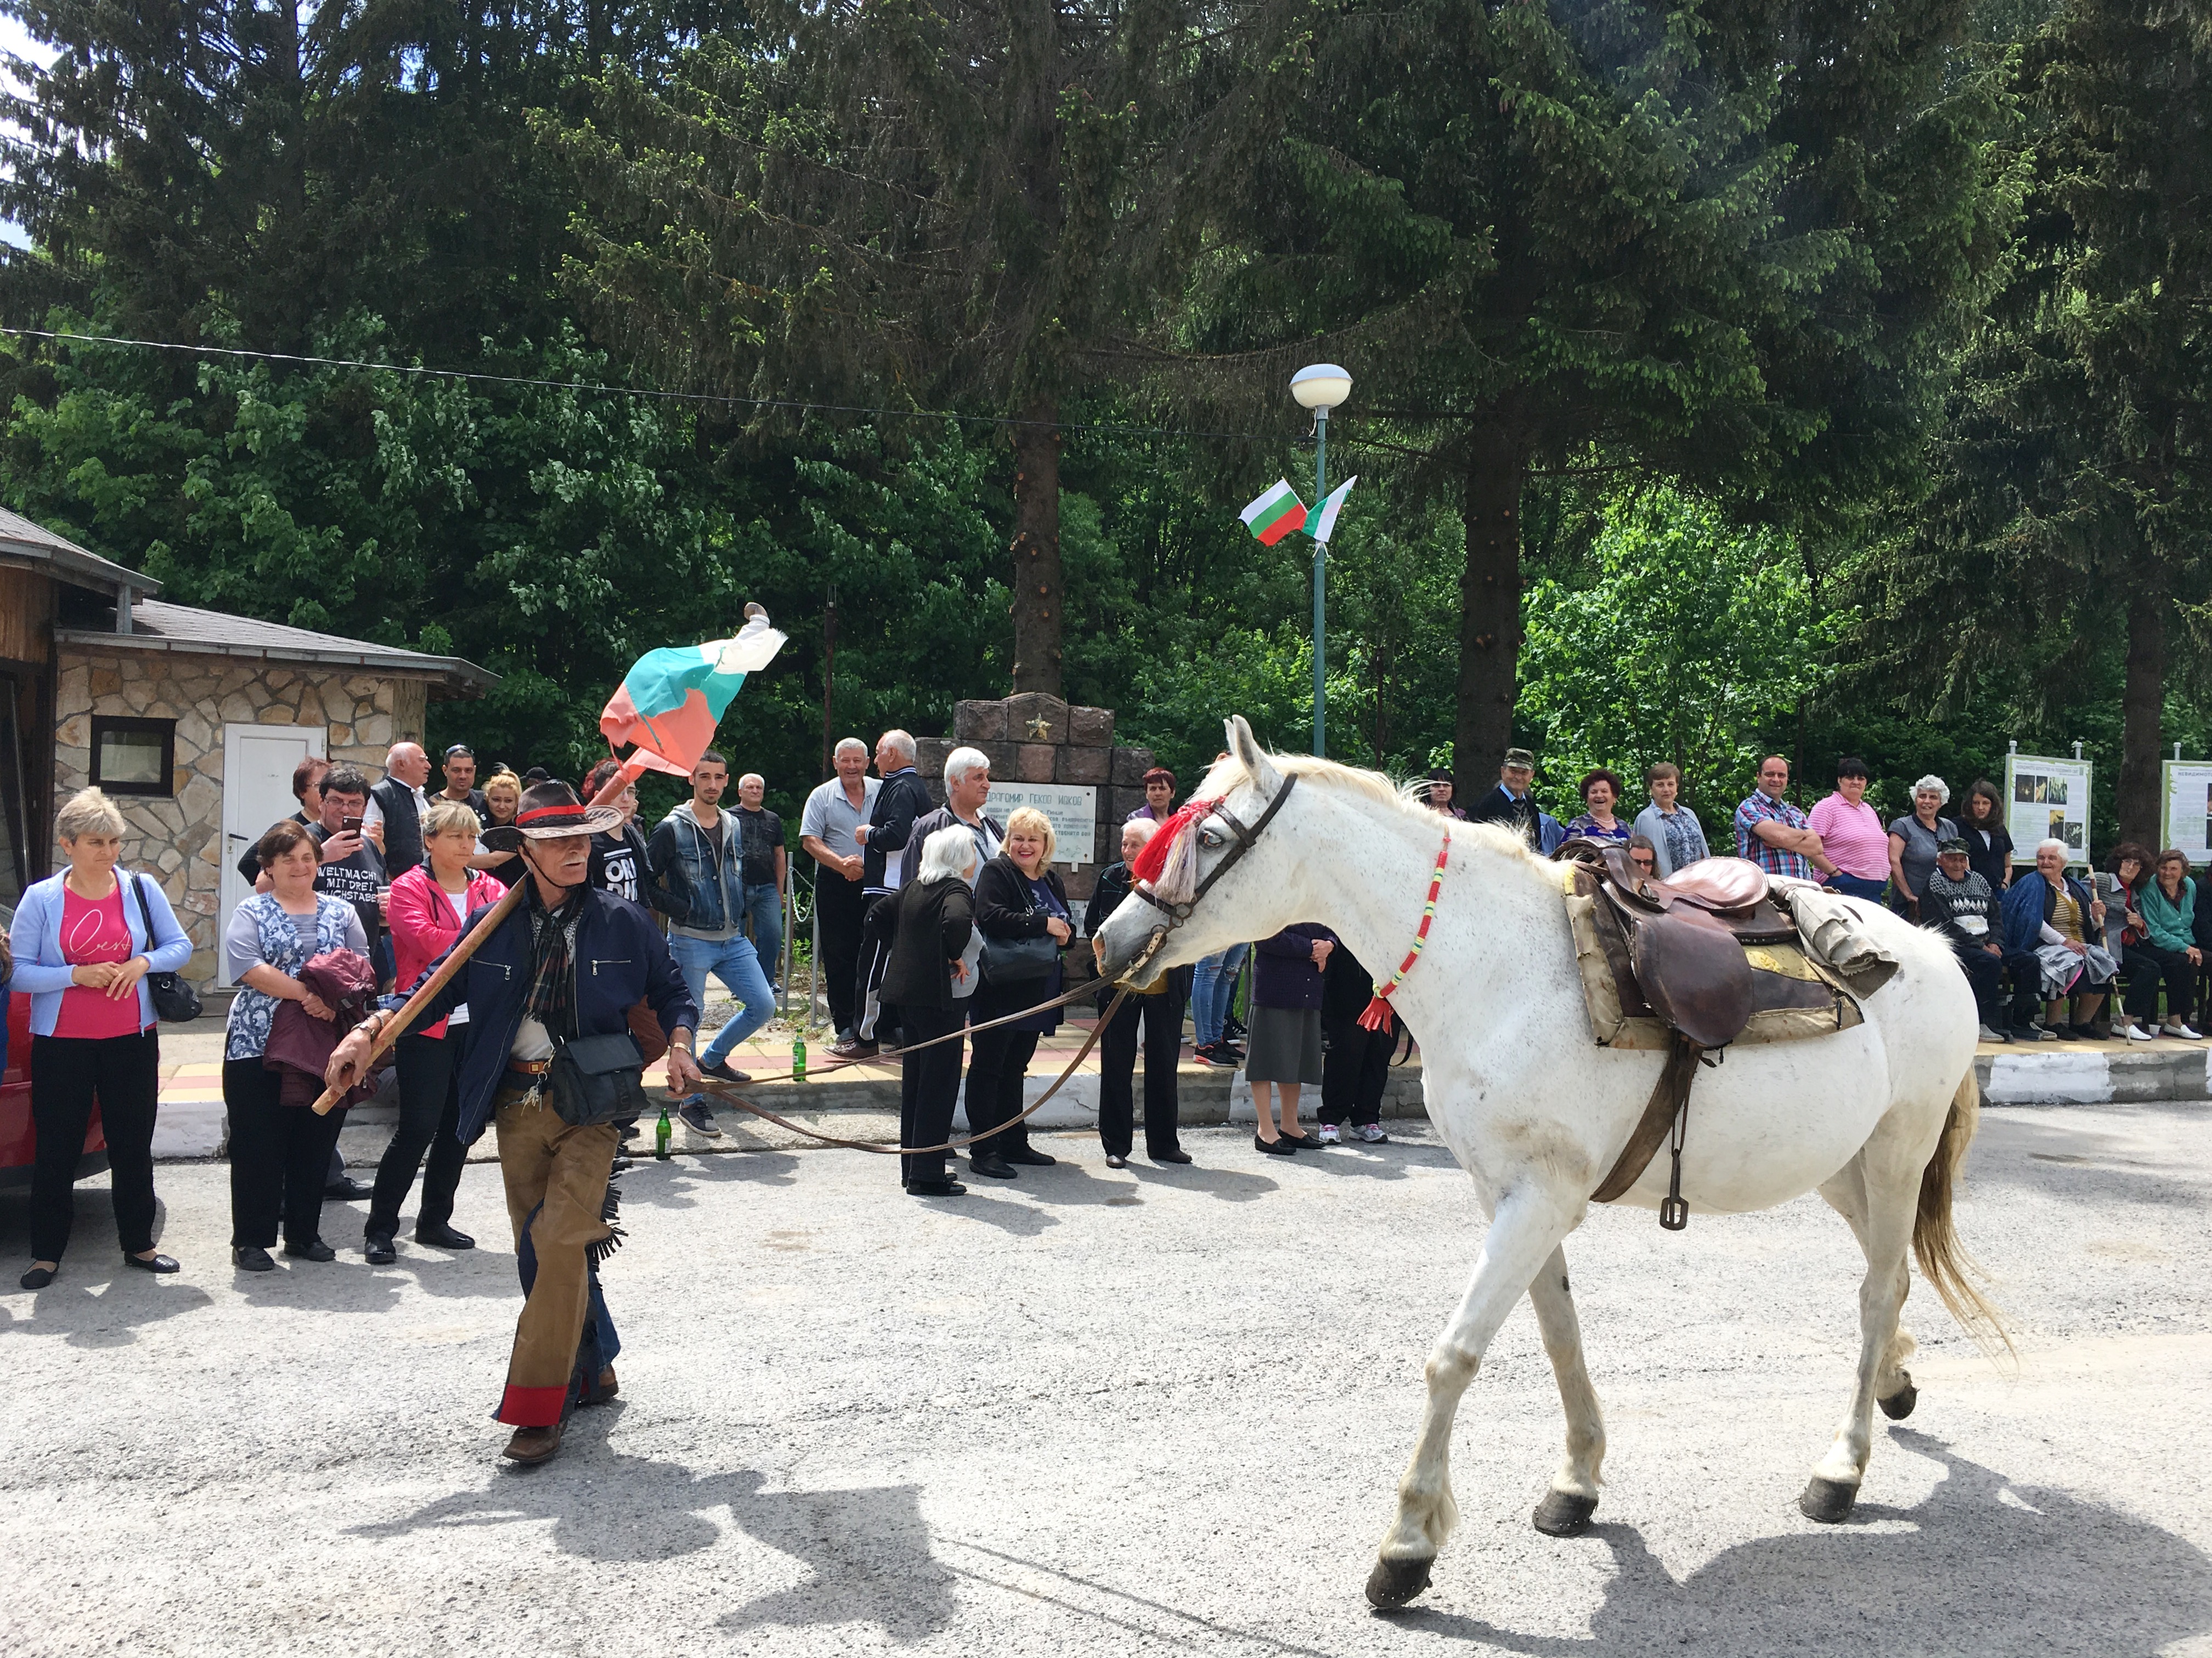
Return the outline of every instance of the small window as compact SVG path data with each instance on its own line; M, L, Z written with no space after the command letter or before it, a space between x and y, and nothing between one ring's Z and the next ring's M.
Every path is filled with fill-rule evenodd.
M93 716L90 782L113 794L169 797L173 793L174 721L166 720Z

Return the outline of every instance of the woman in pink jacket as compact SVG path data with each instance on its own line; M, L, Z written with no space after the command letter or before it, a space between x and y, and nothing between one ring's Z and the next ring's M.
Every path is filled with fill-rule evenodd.
M393 1262L400 1206L429 1152L414 1236L416 1242L449 1250L470 1248L475 1241L449 1224L466 1149L459 1138L459 1072L465 1005L436 1024L404 1034L395 1045L400 1098L400 1121L378 1168L365 1230L364 1255L371 1265ZM479 820L465 802L440 799L423 819L425 861L401 876L391 887L387 919L395 954L398 990L403 996L459 937L470 914L499 902L507 890L501 882L467 865L477 849Z

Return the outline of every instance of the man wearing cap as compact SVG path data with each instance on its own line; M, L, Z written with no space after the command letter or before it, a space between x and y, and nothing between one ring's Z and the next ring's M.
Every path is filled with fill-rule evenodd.
M441 763L446 784L439 798L465 805L477 815L481 826L489 827L492 818L483 793L475 786L478 767L473 750L468 744L457 743L445 750Z
M1504 751L1497 786L1468 808L1468 815L1472 821L1495 823L1511 828L1532 846L1538 841L1540 811L1530 793L1535 761L1531 752L1524 748L1512 747Z
M493 850L521 853L526 896L417 1016L428 1024L466 1003L471 1013L459 1075L459 1138L467 1145L493 1125L525 1295L498 1418L515 1430L502 1455L520 1463L544 1462L557 1451L571 1408L599 1402L617 1391L612 1361L620 1347L599 1290L596 1266L617 1244L609 1180L620 1133L616 1121L568 1122L544 1091L556 1057L584 1039L628 1034L629 1007L649 1005L668 1041L667 1084L678 1096L700 1078L691 1049L698 1009L647 910L587 884L593 834L611 829L621 816L613 807L584 807L567 784L546 781L524 793L514 824L486 832ZM325 1080L346 1087L362 1072L374 1032L394 1016L388 1006L362 1023L334 1050ZM426 968L418 985L435 973L445 957Z
M1923 921L1935 925L1951 945L1973 989L1979 1018L1979 1041L2008 1042L1999 985L2004 959L2000 904L1984 878L1970 869L1970 847L1963 837L1942 840L1937 847L1936 869L1929 875L1922 906Z

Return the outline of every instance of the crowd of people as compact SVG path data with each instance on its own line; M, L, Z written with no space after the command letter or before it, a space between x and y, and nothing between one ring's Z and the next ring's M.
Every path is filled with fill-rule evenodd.
M239 864L255 892L234 912L221 943L233 983L222 1075L230 1126L234 1262L244 1271L270 1271L273 1248L309 1261L336 1258L319 1229L326 1195L368 1199L362 1253L374 1264L395 1260L404 1203L420 1180L413 1241L449 1251L473 1245L453 1218L464 1157L469 1003L406 1032L394 1047L399 1121L368 1185L353 1181L335 1152L343 1114L301 1112L344 1033L424 976L469 923L527 876L535 811L581 810L615 779L610 759L569 789L539 773L479 768L468 744L447 749L434 794L426 751L401 742L374 783L356 766L307 760L291 780L299 811L270 829ZM1130 898L1132 865L1177 805L1177 778L1157 767L1080 915L1055 868L1054 826L1033 809L993 815L988 756L961 746L945 760L940 805L916 769L915 738L898 729L836 744L833 775L807 795L796 839L812 871L817 972L842 1060L902 1053L902 1143L941 1148L964 1103L969 1173L999 1181L1053 1163L1021 1121L1029 1070L1066 1010L1064 950ZM1869 768L1853 756L1837 762L1834 790L1806 810L1790 799L1789 763L1769 756L1722 835L1722 847L1778 877L1814 881L1942 931L1973 989L1984 1041L2199 1039L2191 1024L2212 972L2212 903L2183 853L2124 842L2086 878L2056 840L2017 862L1997 787L1976 779L1956 810L1942 778L1915 781L1911 810L1885 821L1867 801ZM119 867L125 824L115 805L89 789L63 808L57 827L70 868L27 892L14 926L15 988L32 995L40 1153L29 1284L52 1281L68 1238L70 1157L97 1097L106 1121L125 1255L144 1271L175 1271L150 1238L156 1029L148 979L183 967L191 948L159 884ZM1184 1058L1245 1072L1263 1154L1388 1138L1379 1120L1394 1038L1358 1024L1375 981L1328 927L1304 923L1177 970L1124 1003L1100 1033L1099 1138L1111 1168L1135 1156L1137 1068L1142 1064L1144 1155L1183 1163L1176 1069ZM635 909L670 962L694 1025L716 980L735 1005L695 1060L701 1077L742 1083L732 1056L773 1014L792 873L785 829L756 773L732 780L726 757L709 750L690 775L688 798L647 830L631 786L591 811L582 886ZM1510 748L1492 786L1468 799L1449 770L1431 772L1421 792L1441 815L1510 827L1546 853L1572 836L1621 846L1633 867L1661 879L1716 852L1673 764L1650 765L1633 816L1621 773L1600 765L1579 779L1580 813L1562 822L1536 803L1533 754ZM922 1197L963 1192L942 1148L901 1160L904 1189ZM678 1113L694 1133L720 1136L710 1097L693 1091ZM634 1021L638 1044L658 1059L672 1034ZM1312 1127L1301 1121L1307 1090L1319 1089Z

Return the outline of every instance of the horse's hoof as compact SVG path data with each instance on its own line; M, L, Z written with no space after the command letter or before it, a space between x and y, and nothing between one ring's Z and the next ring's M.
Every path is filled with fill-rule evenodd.
M1389 1610L1402 1606L1430 1586L1432 1559L1391 1560L1379 1558L1365 1585L1366 1598L1377 1609Z
M1904 1386L1895 1394L1877 1400L1884 1416L1892 1420L1902 1420L1911 1416L1917 1403L1917 1391L1908 1377Z
M1598 1501L1595 1497L1554 1490L1548 1491L1534 1511L1533 1522L1539 1532L1556 1538L1571 1538L1587 1531Z
M1857 1486L1814 1475L1800 1497L1800 1509L1809 1520L1826 1524L1839 1523L1849 1517L1854 1507L1858 1490Z

